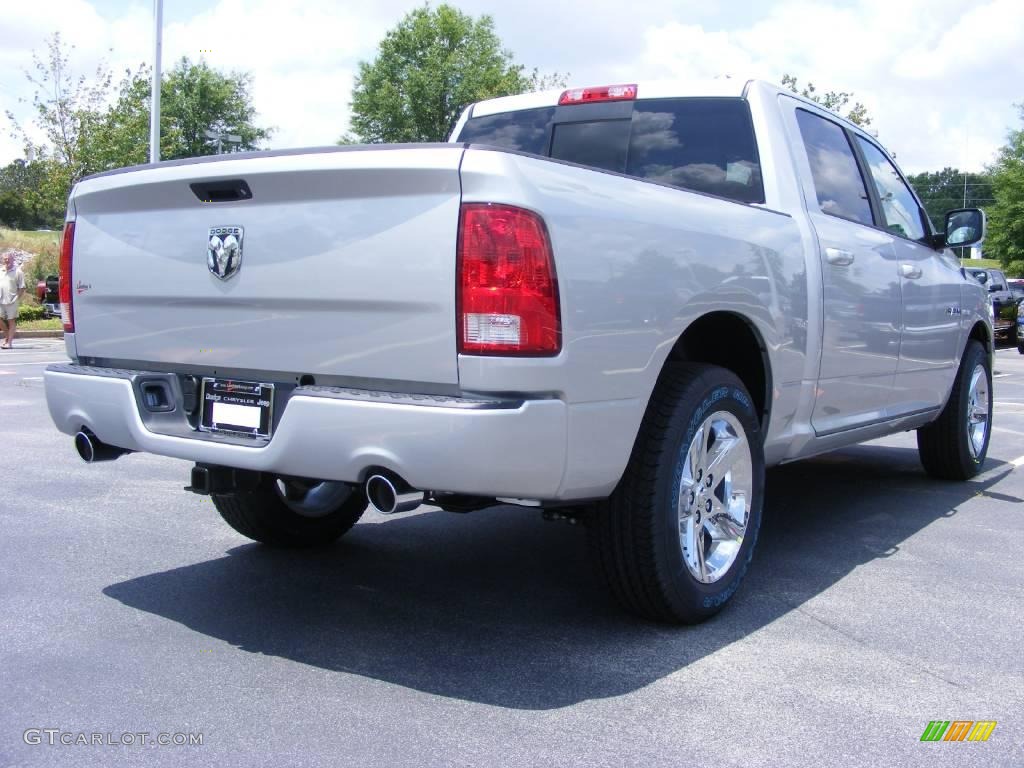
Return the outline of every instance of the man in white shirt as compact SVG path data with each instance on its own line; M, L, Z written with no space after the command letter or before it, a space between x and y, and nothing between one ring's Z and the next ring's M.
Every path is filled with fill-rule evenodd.
M0 348L10 349L15 335L17 317L20 299L25 292L25 278L21 269L16 265L14 252L7 252L3 258L3 271L0 275L0 327L4 332L5 339Z

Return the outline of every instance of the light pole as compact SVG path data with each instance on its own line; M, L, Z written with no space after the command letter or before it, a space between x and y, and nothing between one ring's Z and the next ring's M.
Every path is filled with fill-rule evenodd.
M150 163L157 163L160 158L160 106L162 43L162 0L154 0L154 55L151 86L150 144Z

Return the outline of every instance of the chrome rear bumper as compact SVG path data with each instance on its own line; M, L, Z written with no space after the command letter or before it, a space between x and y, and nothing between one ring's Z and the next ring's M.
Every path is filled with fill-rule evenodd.
M437 492L544 499L557 499L565 468L568 415L565 403L556 399L518 400L490 400L392 394L324 387L296 387L288 398L271 439L263 444L235 437L228 439L186 428L183 414L176 425L147 424L142 415L132 377L160 374L60 364L45 371L45 388L50 415L60 431L74 435L85 427L104 443L133 451L142 451L196 462L328 480L363 482L371 467L392 470L415 487Z

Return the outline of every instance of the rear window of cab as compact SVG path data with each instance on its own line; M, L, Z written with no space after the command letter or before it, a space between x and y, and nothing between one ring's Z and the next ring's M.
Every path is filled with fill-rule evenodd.
M764 192L756 142L748 104L742 98L677 98L635 100L630 117L572 121L572 108L544 107L470 118L457 138L461 142L482 144L544 156L747 203L764 203Z

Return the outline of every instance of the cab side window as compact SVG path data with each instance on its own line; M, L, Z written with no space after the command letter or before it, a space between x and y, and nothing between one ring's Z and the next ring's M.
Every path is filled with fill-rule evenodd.
M881 202L886 227L895 234L917 241L925 236L925 231L920 207L893 164L878 147L858 135L857 140L864 155Z
M859 170L855 156L844 131L838 124L803 109L797 109L796 115L810 166L819 205L823 213L869 225L874 224L866 186Z

